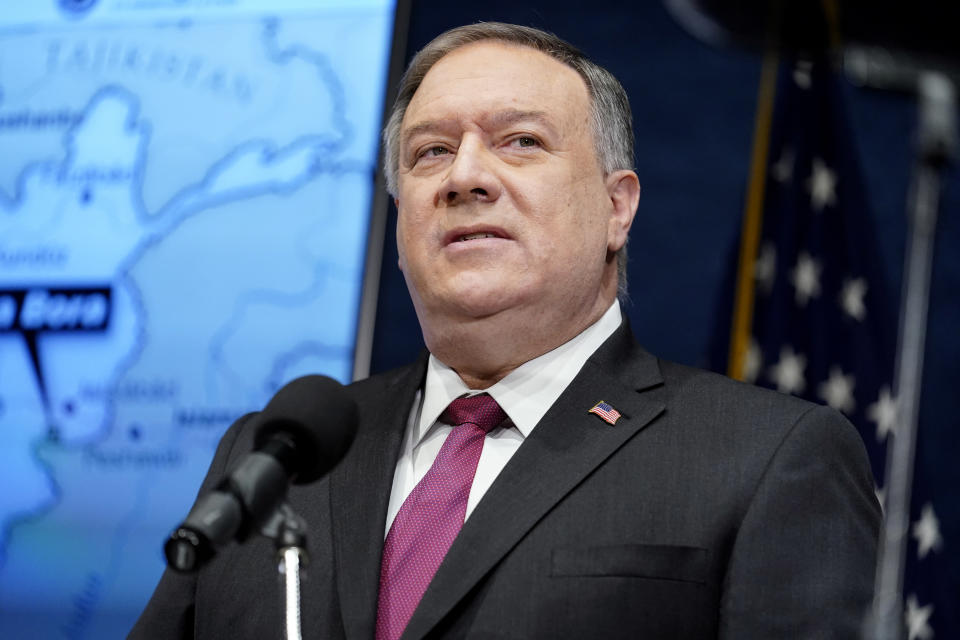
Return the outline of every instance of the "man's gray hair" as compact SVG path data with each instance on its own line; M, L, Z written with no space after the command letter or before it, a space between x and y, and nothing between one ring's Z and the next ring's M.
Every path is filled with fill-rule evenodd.
M494 40L528 47L546 54L575 70L585 82L591 102L592 132L598 160L605 176L617 170L633 168L634 143L631 111L626 93L619 81L608 71L586 58L579 50L551 33L529 27L493 22L482 22L452 29L438 36L416 54L401 79L398 94L383 134L384 166L388 192L396 198L398 184L400 129L407 107L429 70L442 58L458 48L481 41ZM618 292L622 300L626 297L626 271L627 253L625 244L618 252Z

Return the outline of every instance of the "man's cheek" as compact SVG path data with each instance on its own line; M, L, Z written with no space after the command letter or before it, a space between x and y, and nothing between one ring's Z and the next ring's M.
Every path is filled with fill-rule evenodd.
M406 253L403 240L402 239L401 231L398 227L397 232L398 267L402 271L406 271Z

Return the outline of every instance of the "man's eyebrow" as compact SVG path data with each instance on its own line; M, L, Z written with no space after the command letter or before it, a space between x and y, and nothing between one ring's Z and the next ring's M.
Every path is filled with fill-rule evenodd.
M413 137L423 133L433 133L450 127L453 121L445 120L425 120L414 124L402 131L401 144L403 145Z
M550 133L555 133L556 129L545 111L535 110L521 110L510 109L499 111L484 119L486 125L495 128L507 126L527 121L533 121L548 129ZM418 122L405 129L402 134L402 144L420 134L437 132L455 126L455 120L426 120Z

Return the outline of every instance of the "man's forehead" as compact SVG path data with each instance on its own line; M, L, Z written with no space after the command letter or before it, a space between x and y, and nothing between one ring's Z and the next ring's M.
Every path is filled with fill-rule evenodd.
M489 116L504 121L525 119L545 121L556 120L557 116L571 115L570 111L580 105L588 107L589 97L585 82L577 71L560 61L534 48L497 40L485 40L462 46L446 54L431 67L413 95L404 118L403 128L409 132L411 127L423 128L425 122L435 120L431 113L459 100L466 109L498 102L502 103ZM410 118L412 112L416 112L416 118Z

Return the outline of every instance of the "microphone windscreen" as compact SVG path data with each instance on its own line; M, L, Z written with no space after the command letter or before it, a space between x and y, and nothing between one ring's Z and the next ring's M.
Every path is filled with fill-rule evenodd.
M259 416L260 425L255 432L255 445L258 449L271 440L281 438L288 441L293 451L292 475L295 484L308 484L324 475L344 457L356 433L358 419L356 404L339 382L323 375L308 375L291 381L276 393Z

